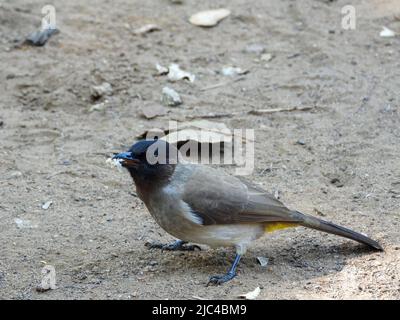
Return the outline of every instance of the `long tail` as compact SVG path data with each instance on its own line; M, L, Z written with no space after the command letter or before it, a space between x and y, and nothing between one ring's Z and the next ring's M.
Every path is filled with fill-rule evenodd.
M308 215L298 212L296 213L302 221L300 225L321 231L337 235L354 240L361 243L365 244L377 250L383 251L383 249L379 243L361 234L346 228L324 220Z

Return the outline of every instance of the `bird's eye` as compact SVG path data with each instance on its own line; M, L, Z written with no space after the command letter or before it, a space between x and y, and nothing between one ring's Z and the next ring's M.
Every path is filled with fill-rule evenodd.
M144 152L136 154L135 153L135 158L139 159L140 160L145 160L146 158L146 153Z

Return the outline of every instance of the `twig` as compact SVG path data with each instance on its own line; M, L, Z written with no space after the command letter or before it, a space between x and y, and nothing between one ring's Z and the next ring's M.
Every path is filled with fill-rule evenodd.
M248 111L248 114L259 115L275 113L280 112L284 112L303 111L307 111L316 108L315 106L307 106L305 107L300 107L282 108L264 109L252 110Z
M270 114L280 112L306 111L308 111L317 108L316 106L311 106L299 107L295 106L297 107L285 108L262 109L255 109L247 111L242 112L222 113L215 113L217 114L212 113L201 115L192 115L185 117L188 119L196 119L200 118L205 119L214 119L227 117L228 118L239 115L251 114L252 115L259 115Z
M186 118L190 119L194 119L199 118L206 119L210 119L225 118L225 117L229 118L234 116L235 115L240 114L238 113L208 113L210 114L198 115L191 115Z
M219 83L200 89L201 91L205 91L210 90L223 86L227 85L231 83L237 82L242 80L246 78L243 76L235 79Z

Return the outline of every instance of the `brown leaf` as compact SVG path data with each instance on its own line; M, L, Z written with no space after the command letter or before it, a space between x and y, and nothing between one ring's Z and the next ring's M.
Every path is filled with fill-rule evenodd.
M167 109L164 107L160 105L149 105L141 108L141 111L144 117L148 119L152 119L158 116L162 116L166 114L167 114Z

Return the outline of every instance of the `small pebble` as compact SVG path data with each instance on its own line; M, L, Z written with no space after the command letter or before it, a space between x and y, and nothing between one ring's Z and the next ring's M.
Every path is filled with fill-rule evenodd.
M202 11L192 15L189 19L189 22L194 25L202 27L212 27L217 25L220 21L224 19L230 15L230 10L222 8L220 9Z
M266 54L262 54L260 58L262 61L269 62L271 60L272 60L273 57L272 54L268 53L264 53Z
M50 206L51 206L53 202L52 201L48 201L46 202L42 205L42 209L44 210L48 210Z
M265 257L257 257L257 260L262 267L266 267L268 265L269 261L269 259Z
M107 106L106 102L101 102L103 103L100 103L93 105L89 108L89 112L100 111L105 111L105 110Z
M302 139L298 139L300 140L297 140L296 144L303 145L305 145L306 144L304 140Z
M22 172L18 171L15 171L11 173L10 176L11 178L15 178L22 177L23 173L22 175Z
M175 90L168 87L164 87L162 90L162 103L166 105L171 107L175 107L183 103L180 96Z
M262 44L256 43L255 44L251 44L246 46L245 48L245 52L250 53L257 54L261 54L265 52L266 48L266 46Z
M97 86L92 86L91 90L91 94L92 98L97 99L102 98L100 97L112 95L113 91L111 84L106 82L103 82L103 83Z
M242 75L248 73L248 70L244 70L238 67L224 67L222 70L222 74L225 76L229 76L234 77L232 76Z

